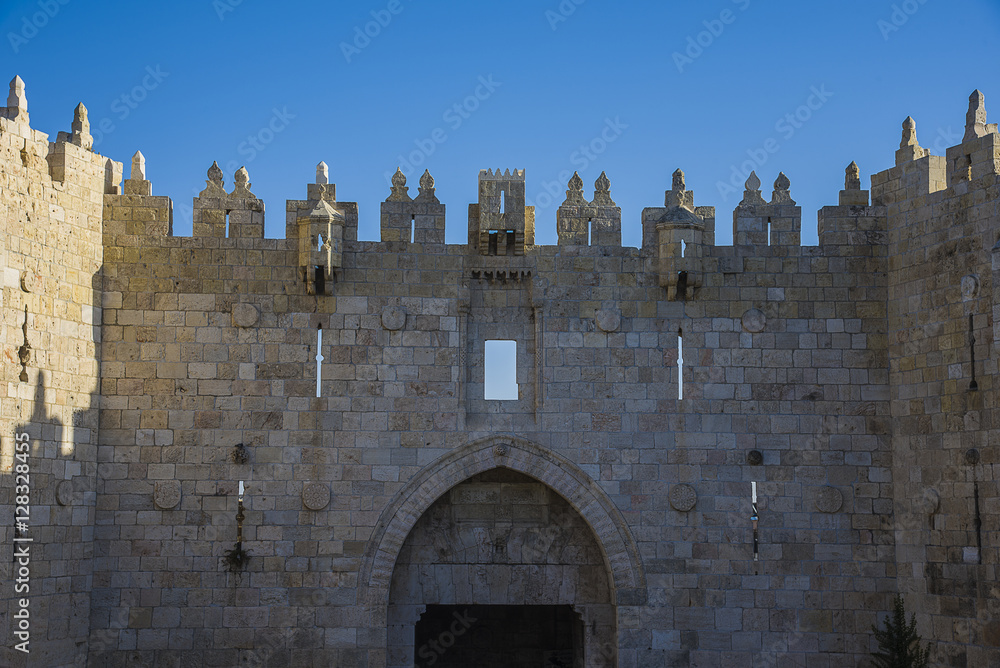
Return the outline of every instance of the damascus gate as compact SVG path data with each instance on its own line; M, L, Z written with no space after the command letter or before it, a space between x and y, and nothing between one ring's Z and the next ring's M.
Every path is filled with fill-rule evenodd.
M265 207L244 168L228 175L213 163L193 204L193 236L173 235L173 201L155 192L157 169L138 152L119 161L95 153L86 107L65 110L68 129L51 135L32 127L24 82L15 77L0 116L0 256L3 266L0 468L1 544L0 664L7 666L220 666L457 667L862 666L876 646L871 630L901 593L938 667L1000 667L997 456L1000 331L1000 138L978 90L969 99L963 140L940 157L921 147L913 118L904 120L893 167L868 176L853 162L818 213L818 246L802 246L793 173L750 174L732 217L733 245L716 245L717 211L687 190L683 171L668 172L639 219L622 221L611 173L588 185L574 174L557 214L558 245L535 245L535 210L525 203L526 172L509 165L478 172L478 202L456 203L446 224L468 226L467 244L445 244L446 209L428 172L413 184L398 171L380 207L380 240L358 240L358 205L329 178L350 165L317 166L315 180L267 213L286 217L284 238L264 238ZM622 247L622 224L641 231L642 247ZM23 641L30 614L30 656L15 648Z

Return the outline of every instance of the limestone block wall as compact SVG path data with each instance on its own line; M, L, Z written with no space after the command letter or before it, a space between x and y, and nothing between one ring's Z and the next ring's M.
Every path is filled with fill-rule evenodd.
M112 652L91 652L92 659L121 665L172 656L196 661L247 662L259 652L317 662L393 661L387 600L373 604L372 548L395 507L417 520L434 502L407 505L407 486L434 464L485 439L509 433L575 466L622 523L626 551L598 539L613 574L616 554L633 554L642 587L614 587L614 653L620 665L681 665L725 656L820 655L833 666L868 655L871 625L895 588L887 345L884 330L887 281L884 207L829 207L823 220L845 236L817 248L783 245L701 249L704 281L687 300L669 301L658 279L656 250L600 246L529 247L523 256L483 256L475 246L345 240L343 262L327 294L308 294L297 266L298 240L142 235L142 226L167 219L169 203L151 196L108 196L105 229L102 460L94 605L95 637L111 638ZM482 346L490 339L516 340L519 400L484 400ZM246 489L243 544L252 557L244 573L228 573L222 558L236 543L239 481ZM757 482L759 526L755 561L750 485ZM311 204L289 203L289 227ZM678 399L680 334L685 398ZM319 332L321 376L316 397Z
M890 344L897 555L900 590L918 615L920 633L936 641L935 660L941 665L989 665L997 660L1000 637L995 581L998 552L997 515L997 351L993 328L994 291L991 251L1000 239L996 203L1000 190L995 160L1000 147L996 133L973 134L960 145L948 150L949 164L934 156L911 161L898 158L896 167L872 176L873 196L887 203L889 212L889 308L888 331ZM915 180L926 185L915 190L909 184Z
M172 236L172 201L156 194L140 153L120 186L121 166L90 151L84 109L54 144L30 126L16 84L0 125L5 382L0 389L4 483L11 476L13 434L23 423L38 429L31 479L37 474L32 575L40 583L38 652L52 665L199 665L406 665L416 648L405 644L426 605L577 605L588 666L678 666L769 661L825 666L863 665L872 649L871 626L902 590L938 665L977 666L996 660L1000 638L992 587L997 559L995 283L998 134L973 113L966 139L944 157L928 156L907 119L895 168L872 176L871 202L852 163L837 205L819 211L820 246L800 247L801 215L788 177L778 174L768 203L754 173L734 217L735 247L714 245L715 209L697 206L678 170L662 207L644 211L642 248L622 248L610 180L603 174L590 201L575 178L557 219L565 223L560 246L533 245L533 212L492 182L470 208L470 244L443 244L445 210L427 173L414 200L399 177L384 207L381 241L357 241L358 204L339 201L321 163L304 199L286 202L286 239L263 239L264 202L255 197L245 168L228 185L215 165L197 202L196 237ZM517 400L485 400L485 342L515 341ZM504 533L517 505L537 537L565 540L565 550L514 554L531 540ZM514 226L513 252L494 252L482 221L523 211L524 229ZM1 637L9 641L14 602L5 588ZM20 381L25 305L31 356ZM12 521L11 484L0 498ZM489 577L461 579L469 569L488 569Z
M89 635L96 495L101 307L98 281L103 253L101 232L103 196L120 181L121 165L92 152L85 107L78 106L70 132L60 132L57 141L30 127L24 83L15 77L6 107L0 107L0 258L4 270L1 300L3 361L0 367L0 542L6 550L0 566L0 664L14 666L33 665L73 665L86 650ZM14 510L27 486L28 530L18 531L14 518L24 520L23 512ZM28 637L17 636L22 597L28 600ZM15 435L24 432L30 436L28 453L15 451ZM30 655L14 648L27 639Z

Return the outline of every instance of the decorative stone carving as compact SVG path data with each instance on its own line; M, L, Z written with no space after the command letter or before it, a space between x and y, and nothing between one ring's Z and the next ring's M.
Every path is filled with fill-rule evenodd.
M605 172L603 170L601 174L595 182L595 196L592 204L596 206L617 206L610 194L610 181Z
M406 202L411 201L406 184L407 180L399 167L391 178L391 193L389 197L386 201L393 202Z
M251 304L241 303L233 305L232 312L232 319L233 325L243 328L248 328L254 326L258 323L260 314L258 308Z
M697 492L691 485L683 483L672 485L669 495L670 505L676 510L680 512L687 512L693 509L697 502Z
M743 207L764 205L768 203L762 198L760 190L761 182L753 170L745 182L745 190L743 199L738 206Z
M326 507L330 501L330 490L328 486L324 484L315 482L304 485L302 492L302 501L304 506L309 510L318 511Z
M975 275L966 275L961 280L961 291L963 301L969 301L979 296L980 286L979 278Z
M23 291L27 293L32 293L36 291L38 286L38 277L33 271L25 270L20 273L20 284Z
M56 490L56 500L59 505L64 506L72 505L74 498L73 482L69 480L63 480L58 483Z
M507 453L507 448L504 444L499 444L494 447L494 455L497 457L504 457Z
M383 310L381 318L382 324L385 329L392 331L397 331L401 329L405 326L406 318L406 311L400 307L394 306L388 306Z
M605 332L614 332L618 330L621 324L621 315L619 311L614 309L602 309L595 312L595 321L598 328Z
M743 329L747 332L752 333L758 333L764 330L766 323L766 317L764 313L758 309L753 308L746 311L743 315L741 320Z
M919 506L923 513L928 515L936 513L940 505L940 497L937 491L932 488L925 489L919 502Z
M568 188L566 192L566 199L561 206L586 206L588 203L583 194L583 181L577 172L575 172L568 183Z
M839 511L843 504L843 497L841 492L833 487L827 486L820 489L816 496L815 503L816 508L821 512L828 513L833 513Z
M772 194L771 204L780 204L795 205L795 201L791 198L789 190L790 188L790 182L788 178L783 172L780 172L774 183L774 188Z
M181 486L179 481L171 480L164 480L155 482L153 499L156 506L161 509L171 509L177 506L181 497Z

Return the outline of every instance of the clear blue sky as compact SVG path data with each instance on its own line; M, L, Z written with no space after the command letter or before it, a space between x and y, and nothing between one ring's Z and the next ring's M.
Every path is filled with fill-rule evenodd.
M479 168L526 168L529 199L537 205L536 242L555 244L555 212L565 193L565 174L579 168L590 197L598 174L606 169L623 216L623 243L639 245L641 208L661 205L674 168L683 168L698 205L716 205L720 244L731 243L731 212L740 198L719 187L756 154L766 197L779 170L791 178L791 194L803 208L803 243L816 243L816 209L836 202L846 164L856 159L866 188L870 174L891 166L905 116L914 115L921 144L938 154L961 138L968 96L977 86L985 93L991 122L1000 121L1000 4L994 1L818 2L723 0L696 3L547 0L465 3L401 0L325 3L210 0L162 3L5 0L0 7L4 77L23 76L33 126L52 135L70 128L73 109L81 100L89 109L99 152L126 163L137 148L145 154L154 193L174 197L176 235L190 234L190 202L214 159L223 166L228 190L236 167L246 164L256 194L267 203L266 236L284 235L284 200L303 198L320 159L327 162L340 200L360 203L360 239L378 239L379 203L388 196L387 175L415 152L422 163L409 180L412 195L423 167L430 168L448 212L448 241L465 243L468 203L475 201ZM781 119L797 112L809 119L793 124ZM825 93L811 100L815 109L800 110L816 89ZM552 205L544 195L546 183L557 194ZM777 150L760 160L767 139Z

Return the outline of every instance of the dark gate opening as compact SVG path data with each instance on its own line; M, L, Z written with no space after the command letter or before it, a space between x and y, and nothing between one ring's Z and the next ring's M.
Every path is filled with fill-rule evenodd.
M583 667L583 622L569 605L475 605L465 606L429 605L415 626L415 660L418 668L535 668L579 668Z

